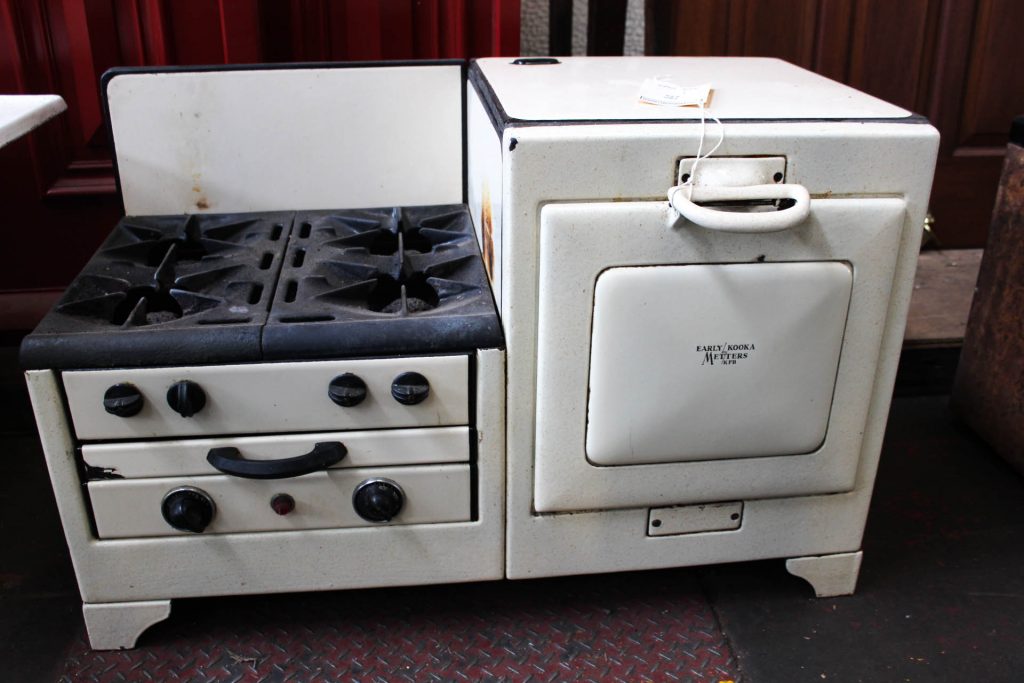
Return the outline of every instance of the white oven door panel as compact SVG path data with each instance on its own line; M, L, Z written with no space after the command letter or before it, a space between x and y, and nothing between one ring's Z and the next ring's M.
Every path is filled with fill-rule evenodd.
M470 465L465 464L382 468L336 469L284 480L254 480L223 476L189 477L96 481L87 484L99 538L105 539L183 535L197 535L172 528L161 516L161 502L166 494L181 487L195 487L206 493L217 507L213 519L201 536L229 533L415 524L466 521L471 520L471 484ZM405 495L403 509L392 521L383 524L365 521L353 510L352 499L355 487L368 478L388 478L399 484ZM287 515L278 515L270 505L271 498L278 493L290 494L295 500L295 509Z
M534 506L538 512L653 506L839 492L853 489L905 214L905 201L896 197L813 199L809 218L799 226L781 232L758 234L716 233L680 219L665 202L617 202L548 204L541 210L535 443ZM751 408L781 396L779 387L727 381L717 389L713 380L681 387L679 399L668 393L644 398L647 423L660 426L629 446L629 421L640 416L623 399L615 416L614 382L628 381L626 372L607 368L607 363L626 354L615 341L650 346L649 366L644 377L655 378L675 342L672 334L689 328L682 319L655 326L640 312L641 330L610 329L612 336L591 343L603 323L592 315L596 286L602 274L621 267L680 266L651 272L681 273L686 265L734 264L753 267L802 264L821 266L808 271L824 300L806 303L804 313L825 317L810 323L783 311L756 311L776 340L811 345L817 369L826 368L825 377L788 379L812 392L801 400L829 403L807 411L800 433L783 453L786 427L801 412L781 405L770 433L762 432L763 451L756 450L756 432L765 422L748 422ZM719 402L744 389L742 411L723 404L709 428L726 438L723 446L700 434L681 439L682 429L670 424L703 391ZM712 290L712 274L727 272L705 269L691 286L709 290L706 295L753 316L743 297L782 296L783 284L770 285L766 294L757 291L756 277L733 292ZM700 294L682 290L669 306L669 314L688 315L698 312ZM589 426L593 434L588 445L588 403L596 387L592 410L613 423ZM822 338L792 336L779 322L814 331ZM828 372L838 327L843 327L838 363ZM679 352L678 361L701 362L704 355L688 348ZM752 333L738 314L731 317L737 333ZM727 314L703 323L711 334ZM818 440L822 410L828 415L823 441ZM733 343L724 337L698 342L710 346ZM853 275L847 297L843 281L842 268ZM635 342L630 333L655 337L651 341ZM742 361L714 369L743 370ZM594 352L605 367L592 369ZM750 361L762 350L755 339ZM592 370L600 377L595 388L590 384ZM821 445L808 452L807 445L817 439ZM705 426L691 419L689 430Z
M470 435L468 427L437 427L439 428L308 433L271 436L86 444L81 447L83 461L88 467L100 470L107 477L142 478L199 475L216 475L220 472L206 461L207 455L212 448L233 447L247 460L269 460L293 457L309 452L319 443L338 442L346 448L346 455L334 468L378 467L382 466L468 462L470 457Z
M708 265L625 267L606 270L598 277L594 302L586 447L587 458L595 465L622 465L809 453L822 445L826 432L853 278L851 267L841 262L805 262Z
M67 371L61 374L75 431L80 440L121 439L222 434L252 434L281 432L468 425L469 395L468 357L464 355L443 356L162 368ZM108 414L103 407L103 395L112 384L133 383L145 398L141 412L128 418ZM171 386L184 379L200 384L206 396L205 406L191 417L182 417L169 406L166 396ZM328 397L328 385L335 376L351 372L362 378L367 387L367 398L354 407L341 407ZM399 374L411 371L421 373L431 384L428 398L415 405L402 405L391 396L391 383Z

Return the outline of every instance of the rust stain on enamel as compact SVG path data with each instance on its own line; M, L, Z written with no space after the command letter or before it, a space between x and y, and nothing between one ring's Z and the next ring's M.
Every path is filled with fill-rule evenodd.
M492 211L488 184L485 181L482 191L481 206L482 246L482 256L489 281L493 282L493 262L494 258L493 247L493 234Z

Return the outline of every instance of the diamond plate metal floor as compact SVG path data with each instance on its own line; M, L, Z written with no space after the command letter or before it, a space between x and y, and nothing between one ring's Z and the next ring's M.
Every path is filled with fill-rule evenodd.
M622 681L739 681L736 662L692 571L677 570L579 578L310 594L223 598L175 602L171 619L146 631L135 651L91 652L80 635L65 657L60 681L373 681Z

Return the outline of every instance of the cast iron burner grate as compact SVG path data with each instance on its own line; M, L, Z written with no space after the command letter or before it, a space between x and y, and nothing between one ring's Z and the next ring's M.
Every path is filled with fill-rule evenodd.
M300 213L127 217L121 221L54 308L22 345L22 364L30 368L96 368L280 360L472 350L503 345L502 334L466 206L441 206Z
M111 258L153 267L159 266L169 259L172 264L207 260L248 249L246 243L258 238L258 218L242 218L210 225L208 221L217 219L194 215L182 217L155 217L147 218L127 217L118 226L112 236L113 244L102 249L101 253Z
M303 357L323 357L331 347L343 346L345 354L402 353L479 348L502 345L501 332L467 208L463 205L320 212L297 216L281 276L281 281L264 336L264 351L271 357L284 357L297 352Z
M56 311L63 314L98 321L106 321L114 326L137 327L166 323L217 308L225 299L200 294L219 281L232 279L243 272L244 267L238 264L204 269L187 276L176 277L175 250L173 246L167 252L163 261L156 269L149 284L133 284L133 279L119 278L97 275L82 275L57 306ZM222 321L248 322L252 317L235 306ZM247 283L233 281L226 288L233 291ZM262 286L257 283L248 283L250 291L262 290Z
M260 358L260 337L291 225L292 214L229 214L211 215L127 217L122 220L32 335L22 345L22 363L29 367L100 367L255 360Z

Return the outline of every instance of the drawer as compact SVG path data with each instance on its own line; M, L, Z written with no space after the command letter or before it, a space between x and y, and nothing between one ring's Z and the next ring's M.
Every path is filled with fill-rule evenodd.
M80 440L121 439L229 434L245 434L468 425L468 356L435 356L423 357L143 369L68 371L61 374L75 431ZM331 380L348 372L359 377L366 385L366 398L356 406L346 407L334 403L327 393ZM391 394L392 381L405 372L418 372L429 381L429 393L424 401L411 406L399 402ZM127 418L108 413L104 407L104 395L112 385L131 384L141 397L141 410ZM168 404L168 391L184 380L196 384L203 394L203 406L189 417L183 417Z
M409 429L311 433L252 437L230 437L165 441L86 444L81 449L85 465L103 471L94 473L102 477L138 478L220 474L205 460L209 451L216 448L233 447L247 460L267 460L287 458L310 452L319 443L341 443L347 452L344 458L333 467L348 468L439 463L469 462L470 440L469 427L411 428Z
M251 480L225 476L186 477L93 481L87 486L100 539L186 535L194 534L171 527L160 512L166 494L184 487L192 487L205 493L216 507L213 516L203 535L242 532L262 532L313 529L456 522L471 520L471 478L469 464L337 469L284 480ZM353 506L353 493L363 481L378 478L393 480L404 492L404 502L400 512L388 523L370 522L359 516ZM270 500L279 494L287 494L294 499L294 509L286 515L276 514Z

